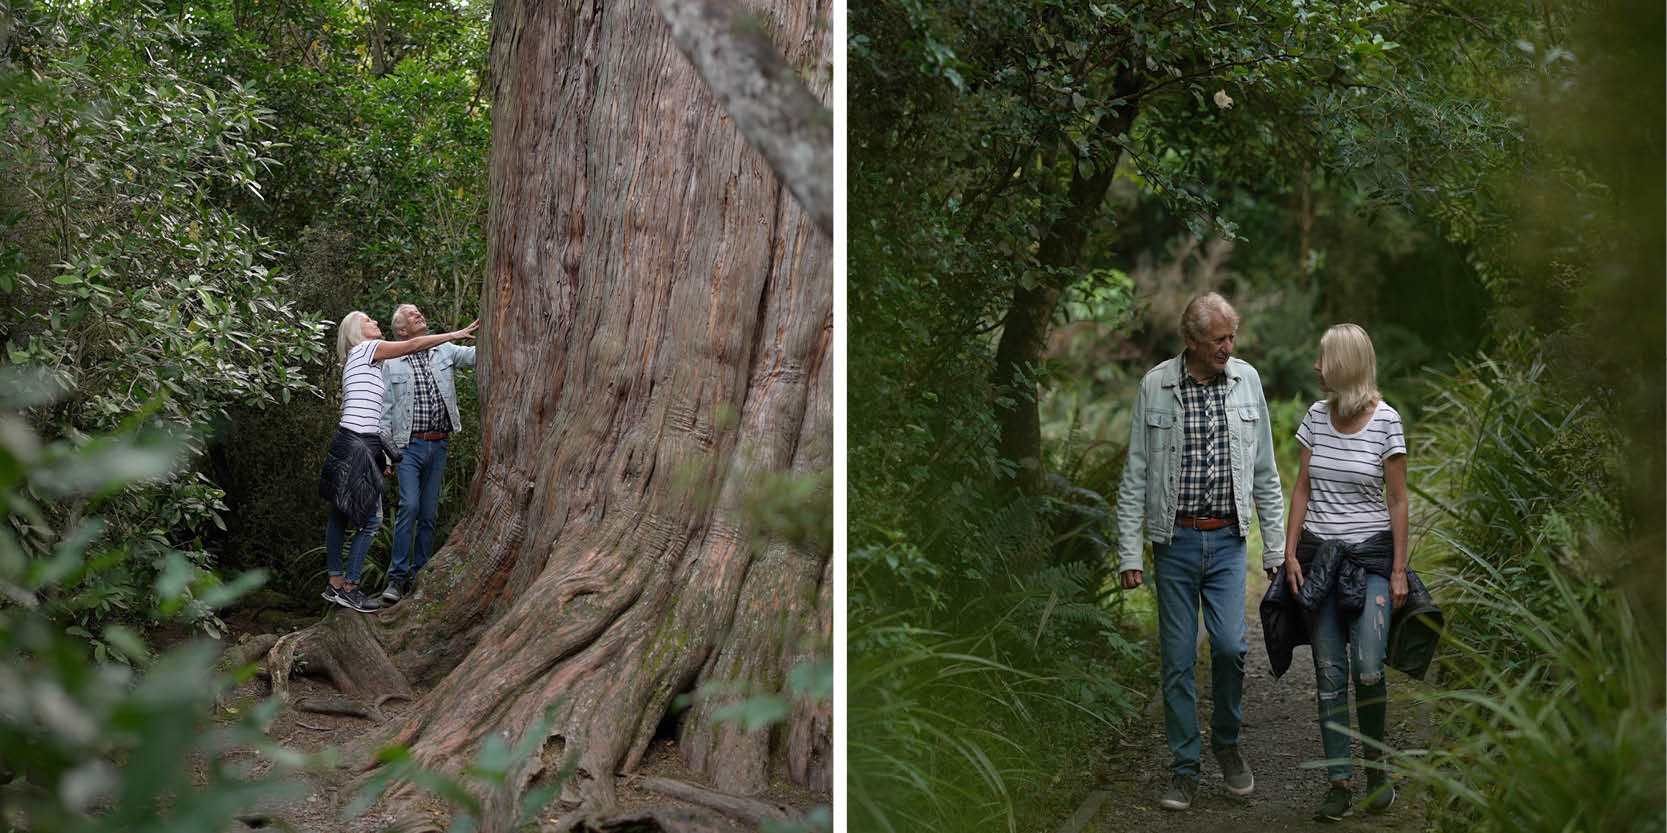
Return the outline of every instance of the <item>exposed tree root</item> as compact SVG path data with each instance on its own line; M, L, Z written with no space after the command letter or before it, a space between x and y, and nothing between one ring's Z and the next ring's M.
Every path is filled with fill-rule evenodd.
M342 698L320 697L303 697L295 700L292 705L298 711L356 717L381 722L386 718L379 709L379 703L368 705L358 701Z
M289 680L299 664L309 674L323 674L346 697L359 700L375 700L373 710L392 696L411 700L413 693L407 680L390 662L365 614L341 610L331 612L315 626L278 638L268 654L267 666L271 677L273 693L286 703L290 701Z
M762 827L764 823L786 821L794 815L790 808L777 804L722 793L677 780L660 777L646 777L636 783L642 788L671 797L713 809L755 828Z
M223 652L220 660L216 665L216 670L227 673L233 672L248 664L261 661L280 638L277 634L260 634L248 638L235 645L227 647Z

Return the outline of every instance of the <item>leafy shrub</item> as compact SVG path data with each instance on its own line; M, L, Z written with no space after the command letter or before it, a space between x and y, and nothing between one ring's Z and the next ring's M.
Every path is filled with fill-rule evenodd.
M170 607L165 590L208 579L213 560L202 541L224 525L223 493L196 465L204 444L199 430L236 407L278 404L314 390L301 371L323 355L321 323L285 300L286 278L269 268L269 244L223 206L227 193L259 193L258 178L271 163L272 143L256 138L268 114L250 91L232 82L218 89L194 82L177 70L194 44L193 33L179 21L143 7L117 12L101 6L22 6L16 22L30 43L30 71L0 70L0 158L8 159L8 176L0 189L0 308L5 311L3 362L46 370L70 393L31 411L33 423L52 437L89 445L101 434L151 419L167 427L189 452L165 476L150 477L99 499L108 536L134 547L134 557L103 576L101 598L77 612L77 622L90 632L105 619L135 618L142 609ZM52 526L73 526L82 508L51 502L40 507ZM214 616L200 604L181 608L212 633L219 628Z
M1663 830L1663 786L1667 778L1658 747L1664 729L1662 676L1652 634L1628 590L1629 564L1612 556L1629 531L1620 510L1620 442L1597 402L1565 400L1536 358L1480 358L1434 383L1435 400L1414 453L1414 485L1427 506L1420 524L1430 526L1416 557L1432 569L1450 629L1436 704L1440 737L1429 751L1401 757L1399 767L1433 786L1446 808L1432 816L1441 830Z
M1431 405L1412 456L1410 484L1430 509L1420 522L1434 531L1425 554L1438 559L1464 581L1488 580L1494 589L1531 604L1554 605L1558 598L1542 572L1529 569L1530 554L1544 552L1564 569L1596 581L1607 581L1620 565L1601 561L1608 548L1595 544L1621 527L1615 496L1618 492L1617 438L1592 402L1566 402L1543 375L1546 367L1538 361L1481 358L1431 382ZM1531 658L1538 652L1517 628L1484 609L1459 609L1454 624L1501 662Z
M94 833L98 831L218 833L251 804L282 789L277 781L302 759L271 744L262 733L279 706L275 700L262 704L232 724L202 728L217 695L230 682L211 673L217 647L208 641L185 644L154 661L136 633L120 623L105 624L95 634L75 624L90 597L130 580L106 576L126 569L139 553L101 534L102 522L89 514L64 527L53 527L41 500L96 502L134 480L164 476L175 467L183 446L165 434L134 430L96 437L78 445L62 439L43 443L19 413L22 407L47 404L58 391L36 376L0 372L0 503L6 520L0 527L0 589L8 602L0 607L0 775L7 783L0 825L33 833ZM154 596L159 607L177 609L193 603L211 611L260 581L259 574L225 585L207 581L174 564L161 567ZM256 756L277 762L278 768L256 778L251 771Z

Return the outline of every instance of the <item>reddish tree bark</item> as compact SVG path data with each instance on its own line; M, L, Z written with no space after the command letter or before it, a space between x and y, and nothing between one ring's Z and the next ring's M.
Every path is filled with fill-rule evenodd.
M413 684L434 683L396 725L348 751L362 762L382 742L406 743L425 762L453 767L470 759L487 732L518 738L554 703L556 723L549 740L579 769L566 794L602 809L613 804L615 775L634 769L678 696L714 682L776 692L793 663L826 656L831 637L831 540L804 552L775 537L757 548L741 503L764 473L825 471L831 464L831 244L731 123L671 38L652 0L574 5L502 0L496 6L491 60L494 98L488 269L479 344L482 435L466 515L422 574L416 596L374 617L378 639L395 668ZM829 791L829 704L798 703L787 725L750 733L713 718L717 706L745 696L740 691L699 700L682 720L678 747L718 791L761 792L776 766L810 788ZM754 8L792 66L826 62L828 5L772 2ZM514 774L518 787L550 775L535 756Z

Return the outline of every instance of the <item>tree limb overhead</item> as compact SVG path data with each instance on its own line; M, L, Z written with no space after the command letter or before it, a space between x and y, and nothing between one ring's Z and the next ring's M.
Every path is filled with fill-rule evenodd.
M779 53L753 13L730 0L657 0L658 11L671 27L674 40L753 148L757 149L823 233L831 236L833 220L832 167L832 115Z

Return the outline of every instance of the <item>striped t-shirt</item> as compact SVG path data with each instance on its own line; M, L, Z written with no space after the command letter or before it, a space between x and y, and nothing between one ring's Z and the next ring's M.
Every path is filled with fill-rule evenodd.
M1384 460L1407 451L1400 414L1391 406L1380 400L1370 420L1357 432L1343 435L1333 427L1325 400L1311 405L1297 430L1297 439L1312 452L1309 464L1309 498L1303 527L1322 539L1356 543L1391 528L1384 492Z
M371 363L381 339L364 341L350 350L343 371L343 396L340 426L354 432L364 434L377 434L380 430L380 422L383 405L384 385L380 372Z

